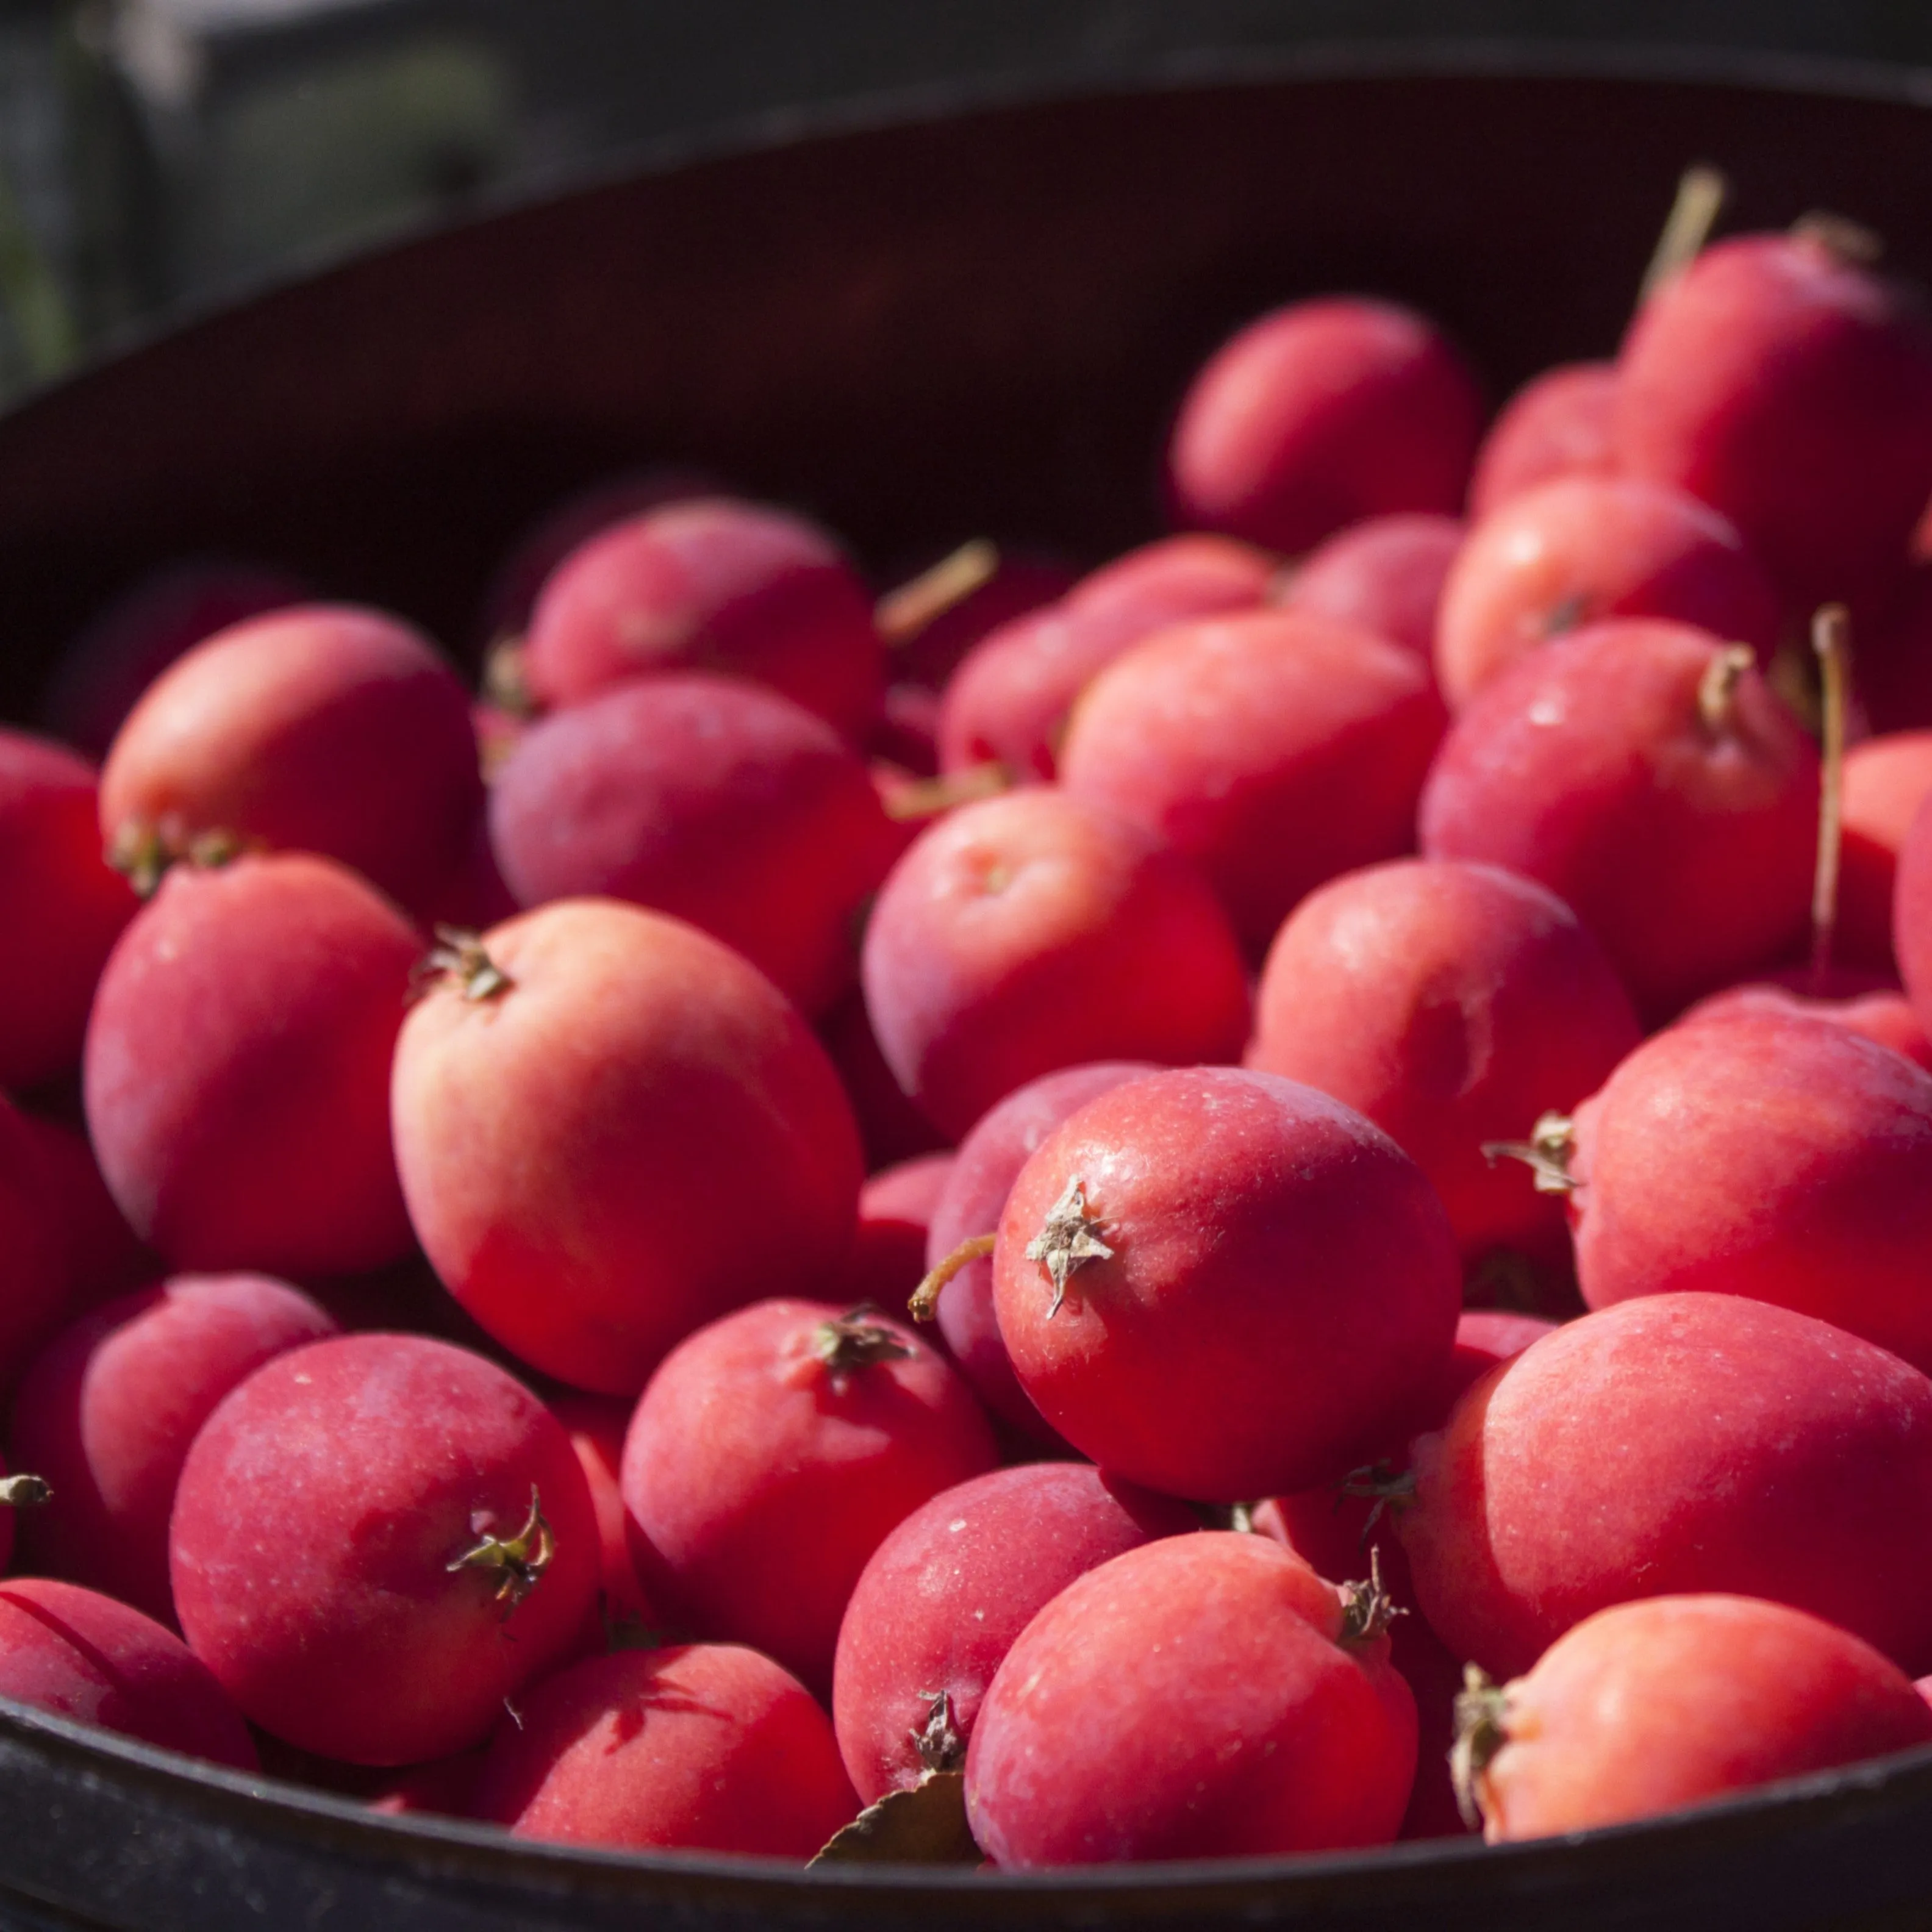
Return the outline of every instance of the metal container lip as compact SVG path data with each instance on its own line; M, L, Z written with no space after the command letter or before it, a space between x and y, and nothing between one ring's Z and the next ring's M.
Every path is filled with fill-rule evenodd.
M917 1865L800 1866L784 1860L699 1851L642 1851L514 1838L494 1826L448 1816L376 1814L353 1799L272 1778L233 1771L0 1696L0 1744L10 1740L84 1775L126 1790L154 1789L212 1825L308 1840L365 1858L460 1861L470 1877L650 1880L652 1884L730 1889L752 1905L811 1893L827 1901L842 1892L916 1897L980 1891L1064 1904L1089 1894L1098 1906L1130 1895L1170 1906L1295 1880L1328 1892L1384 1884L1393 1874L1439 1874L1446 1880L1477 1868L1532 1882L1540 1869L1574 1886L1582 1856L1612 1876L1624 1846L1687 1839L1700 1851L1718 1834L1761 1839L1796 1811L1810 1815L1897 1783L1932 1804L1932 1744L1741 1791L1652 1819L1491 1846L1477 1837L1406 1841L1373 1848L1287 1856L1064 1867L1024 1873Z
M450 236L646 176L660 176L800 145L1088 101L1340 82L1461 80L1610 82L1776 93L1932 108L1932 68L1842 58L1661 44L1622 45L1516 37L1375 40L1324 40L1293 48L1202 48L1049 64L1032 74L986 74L865 92L842 100L729 116L710 126L625 145L586 166L536 171L501 189L481 191L457 214L409 220L380 232L297 250L273 270L222 283L101 338L52 381L30 387L0 411L0 428L104 368L267 298L326 283L334 275Z

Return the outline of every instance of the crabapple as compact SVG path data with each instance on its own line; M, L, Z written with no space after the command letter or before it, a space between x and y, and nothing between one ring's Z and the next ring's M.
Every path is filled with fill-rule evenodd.
M1448 515L1412 512L1373 518L1348 526L1319 545L1294 568L1276 601L1284 608L1302 611L1364 628L1431 659L1442 586L1466 534L1462 522Z
M1498 412L1478 449L1469 486L1467 511L1472 518L1481 518L1511 496L1563 476L1613 474L1615 464L1610 443L1618 375L1613 363L1586 362L1556 365L1527 381Z

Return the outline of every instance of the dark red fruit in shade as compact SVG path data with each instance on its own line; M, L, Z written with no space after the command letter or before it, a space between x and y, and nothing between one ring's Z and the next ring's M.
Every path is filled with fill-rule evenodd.
M40 1124L32 1121L0 1095L0 1258L4 1293L0 1293L0 1389L10 1388L31 1355L63 1318L74 1289L74 1252L68 1200L50 1180L40 1137Z
M1888 1352L1803 1314L1731 1294L1647 1295L1568 1323L1470 1388L1442 1430L1412 1444L1415 1496L1398 1521L1422 1610L1451 1650L1499 1677L1525 1671L1566 1629L1611 1604L1683 1592L1731 1592L1786 1603L1852 1630L1910 1671L1932 1665L1932 1380Z
M1346 528L1317 548L1293 571L1278 601L1282 607L1370 630L1429 659L1432 655L1438 609L1444 583L1466 533L1461 521L1449 515L1414 513L1371 518Z
M1046 1136L1088 1101L1156 1068L1146 1061L1107 1061L1064 1068L1018 1087L982 1117L961 1143L955 1163L934 1209L924 1256L927 1268L938 1267L964 1241L995 1232L1014 1180ZM950 1354L986 1406L1008 1426L1048 1448L1064 1447L1018 1384L1000 1334L994 1310L993 1262L989 1254L969 1262L946 1284L938 1304L937 1324Z
M546 706L576 704L610 685L647 672L700 668L744 676L770 686L856 739L876 712L884 680L882 656L868 592L832 538L808 522L784 511L722 496L678 502L616 523L584 542L553 571L537 598L530 618L526 669L532 695Z
M1321 1089L1376 1122L1416 1160L1442 1200L1464 1253L1472 1258L1498 1245L1538 1253L1564 1243L1561 1203L1524 1185L1520 1172L1486 1159L1484 1143L1526 1139L1541 1113L1569 1107L1596 1088L1642 1036L1628 998L1598 942L1556 896L1529 880L1489 866L1442 860L1400 860L1335 879L1304 899L1276 937L1262 977L1247 1064Z
M861 1574L841 1624L833 1681L833 1719L846 1768L864 1802L916 1784L925 1769L960 1768L983 1694L1011 1644L1038 1611L1077 1577L1109 1558L1155 1538L1196 1532L1199 1521L1185 1505L1125 1484L1087 1464L1042 1462L993 1471L945 1491L908 1515L882 1542Z
M177 563L150 575L116 598L70 641L57 662L44 696L40 714L47 729L94 759L103 756L130 710L154 678L194 646L236 622L302 601L307 592L296 580L260 565L211 559Z
M410 1244L387 1122L388 1069L421 943L403 916L358 877L330 860L291 854L242 858L219 870L176 868L124 933L103 974L88 1030L84 1084L89 1134L110 1190L132 1226L179 1269L256 1268L295 1276L353 1272L395 1259Z
M1918 550L1895 593L1873 621L1857 625L1853 669L1856 712L1873 731L1899 735L1932 727L1932 554Z
M1484 416L1480 395L1462 360L1425 318L1391 304L1352 297L1331 297L1296 303L1268 314L1234 335L1200 370L1182 404L1168 454L1168 489L1173 520L1180 526L1218 530L1288 554L1305 550L1342 527L1369 516L1412 510L1452 514L1460 509Z
M807 1011L819 1010L852 981L856 969L855 928L861 904L880 883L903 842L886 819L862 760L824 720L775 693L740 680L682 672L614 686L532 724L502 766L490 790L490 836L505 880L522 906L572 896L605 896L684 918L741 952Z
M621 1479L636 1562L647 1590L668 1616L696 1634L754 1645L820 1693L829 1690L840 1621L860 1572L887 1532L930 1497L993 1466L997 1454L988 1424L963 1382L908 1323L832 1304L785 1299L760 1301L692 1334L664 1360L644 1390L626 1441Z
M1045 1140L1016 1180L1001 1218L994 1259L998 1324L1022 1385L1049 1423L1102 1467L1168 1494L1234 1502L1336 1479L1383 1442L1444 1365L1460 1301L1460 1269L1447 1216L1418 1168L1378 1128L1327 1096L1265 1072L1203 1068L1152 1073L1088 1102Z
M27 1566L105 1592L166 1624L175 1620L169 1573L169 1520L178 1479L194 1436L224 1396L265 1362L288 1349L334 1334L337 1325L322 1309L290 1286L264 1276L181 1276L112 1301L62 1330L30 1364L15 1399L8 1439L10 1462L45 1478L58 1502L32 1513L22 1526Z
M891 666L896 679L908 680L915 686L936 690L945 685L965 656L982 638L1028 612L1044 608L1064 596L1078 580L1078 572L1058 559L1001 548L991 575L979 586L946 607L910 634L891 641Z
M1814 1017L1759 1010L1671 1028L1646 1042L1576 1110L1570 1204L1581 1292L1593 1308L1665 1291L1726 1293L1777 1304L1830 1322L1932 1372L1932 1299L1926 1293L1928 1253L1932 1253L1932 1074L1842 1025Z
M395 1153L416 1232L439 1276L472 1316L522 1360L574 1386L612 1395L635 1392L672 1345L704 1322L784 1283L832 1280L849 1254L862 1168L856 1134L833 1070L794 1007L737 954L681 921L609 900L556 901L485 934L484 952L506 983L479 995L460 972L446 972L410 1010L394 1058L393 1112Z
M111 857L127 870L188 855L211 836L236 847L311 852L338 860L404 904L416 905L435 891L464 855L482 796L468 694L451 668L423 635L398 618L360 607L309 603L258 616L202 641L149 687L116 735L100 774L99 834Z
M994 760L1020 779L1053 778L1070 710L1090 679L1142 638L1187 619L1252 608L1263 602L1280 566L1272 554L1226 538L1196 535L1168 538L1130 551L1084 578L1057 604L1023 616L988 634L965 658L946 688L938 722L940 769L950 772Z
M1750 1013L1826 1021L1845 1027L1932 1072L1932 1040L1906 998L1894 988L1879 985L1860 991L1810 994L1802 989L1811 975L1799 968L1784 983L1777 980L1742 983L1700 1000L1680 1016L1677 1024Z
M0 1695L46 1712L244 1772L257 1770L257 1756L242 1715L208 1670L174 1635L136 1610L70 1582L35 1578L0 1582Z
M583 544L616 523L670 503L717 494L716 480L697 472L661 464L620 474L591 484L564 500L520 534L490 580L482 602L479 631L486 643L524 632L542 586L555 568Z
M1042 787L959 808L922 835L885 880L868 924L861 962L866 1003L881 1049L899 1084L944 1132L961 1135L1006 1093L1055 1068L1102 1058L1131 1057L1169 1064L1234 1059L1246 1033L1249 997L1235 938L1206 882L1184 857L1108 808Z
M875 1302L896 1315L903 1312L907 1301L927 1270L928 1227L953 1166L953 1155L942 1152L916 1156L871 1175L860 1191L856 1246L845 1281L854 1300Z
M320 1342L276 1357L227 1396L196 1438L181 1477L170 1532L174 1600L187 1640L254 1723L301 1748L362 1764L410 1765L479 1743L514 1694L561 1659L583 1627L598 1587L600 1546L594 1510L568 1437L536 1396L502 1370L464 1351L421 1337L373 1334ZM486 1535L512 1540L526 1524L535 1491L550 1529L550 1552L527 1552L534 1574L465 1562Z
M1416 1721L1413 1696L1389 1664L1385 1636L1352 1641L1345 1633L1342 1595L1294 1556L1264 1538L1220 1533L1161 1540L1114 1558L1076 1580L1043 1609L1015 1642L986 1695L967 1761L967 1803L976 1839L1003 1870L1116 1861L1270 1855L1387 1843L1399 1825L1415 1771Z
M66 1288L62 1299L69 1312L94 1307L103 1300L159 1276L164 1270L158 1257L141 1242L113 1201L84 1134L57 1121L21 1112L16 1118L30 1145L38 1178L34 1184L58 1220L66 1256Z
M859 1126L868 1168L875 1169L926 1153L943 1150L950 1144L901 1088L879 1048L861 993L856 988L836 1004L818 1023L818 1034L838 1073Z
M597 1649L604 1648L603 1626L628 1622L649 1629L655 1626L656 1618L632 1564L620 1480L623 1443L634 1405L611 1398L568 1392L553 1397L548 1406L566 1431L584 1476L595 1510L599 1534L602 1569Z
M1518 662L1484 688L1453 725L1430 772L1419 808L1422 850L1428 856L1483 861L1539 880L1564 900L1603 944L1642 1012L1658 1016L1780 956L1805 930L1811 890L1818 793L1817 756L1795 721L1753 670L1720 663L1724 645L1694 628L1654 620L1619 620L1586 627Z
M1616 466L1610 445L1618 374L1612 363L1588 362L1557 365L1529 380L1498 412L1478 451L1468 490L1468 513L1472 518L1483 518L1505 500L1562 476L1612 473Z
M1739 236L1712 245L1639 310L1620 354L1613 445L1622 471L1684 489L1727 516L1800 614L1832 598L1855 600L1901 573L1910 536L1932 492L1932 323L1896 288L1812 236L1762 234Z
M1856 1636L1795 1609L1736 1595L1669 1596L1606 1609L1564 1634L1526 1676L1503 1687L1475 1787L1491 1843L1565 1833L1652 1816L1768 1783L1932 1743L1932 1712L1902 1671Z
M94 774L88 764L64 747L27 733L0 725L0 930L9 936L0 948L0 1088L23 1088L64 1074L77 1064L94 987L114 942L137 908L134 895L100 857Z
M1658 616L1696 626L1726 641L1748 644L1767 665L1778 640L1781 617L1777 592L1732 526L1720 514L1684 492L1639 478L1594 476L1563 478L1514 496L1472 527L1444 585L1434 647L1434 666L1446 702L1456 711L1502 670L1562 634L1610 617Z
M1842 833L1834 950L1841 959L1882 972L1892 969L1892 913L1899 853L1918 807L1932 794L1932 729L1896 733L1867 740L1848 748L1844 758L1842 793Z
M768 1658L734 1645L692 1644L650 1652L626 1652L588 1660L547 1680L518 1702L518 1722L502 1724L481 1771L473 1814L525 1838L616 1846L704 1850L805 1861L850 1820L859 1806L841 1765L829 1720L804 1688Z
M1064 784L1072 796L1109 808L1169 842L1201 867L1229 912L1244 944L1258 954L1301 896L1336 874L1412 849L1417 796L1445 724L1429 668L1413 652L1366 632L1292 610L1275 610L1172 627L1118 660L1087 688L1072 718L1060 762Z
M379 1815L401 1816L423 1815L465 1818L474 1816L475 1793L484 1757L482 1749L475 1748L394 1772L380 1779L363 1800L369 1810Z

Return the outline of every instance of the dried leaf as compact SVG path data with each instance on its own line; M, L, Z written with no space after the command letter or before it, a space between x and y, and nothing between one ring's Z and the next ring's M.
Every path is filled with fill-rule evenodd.
M977 1865L983 1856L972 1837L966 1815L962 1772L939 1772L926 1773L914 1787L888 1792L834 1835L811 1863L896 1863Z

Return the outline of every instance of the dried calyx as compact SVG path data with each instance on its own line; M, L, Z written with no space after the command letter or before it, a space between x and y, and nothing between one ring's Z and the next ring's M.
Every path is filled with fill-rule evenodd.
M509 633L492 642L484 656L482 676L483 692L488 700L514 717L527 718L535 716L537 710L528 680L526 641L520 633Z
M1337 1505L1342 1499L1371 1499L1372 1505L1362 1526L1359 1541L1365 1547L1372 1530L1386 1510L1404 1509L1414 1500L1417 1482L1412 1470L1395 1471L1388 1462L1381 1461L1352 1470L1337 1486ZM1371 1552L1372 1581L1378 1583Z
M1053 1298L1046 1313L1049 1319L1058 1312L1064 1301L1069 1277L1088 1262L1113 1258L1114 1250L1099 1238L1102 1222L1088 1212L1082 1180L1075 1176L1050 1210L1040 1232L1024 1250L1026 1258L1042 1265L1053 1286Z
M37 1474L22 1472L0 1478L0 1505L16 1508L38 1508L49 1503L52 1496L52 1488L44 1478Z
M497 1573L500 1580L492 1599L512 1612L541 1581L556 1553L554 1534L542 1513L538 1489L532 1484L528 1515L515 1535L506 1539L485 1532L474 1546L449 1562L445 1568L449 1574L469 1568Z
M1366 1643L1383 1635L1396 1617L1408 1613L1406 1607L1396 1604L1383 1587L1380 1574L1378 1550L1372 1547L1370 1552L1370 1577L1365 1581L1346 1582L1340 1586L1343 1602L1342 1620L1339 1640L1344 1646Z
M1575 1145L1574 1124L1569 1115L1551 1111L1539 1117L1527 1142L1496 1142L1483 1143L1480 1151L1490 1165L1504 1157L1522 1161L1531 1168L1537 1192L1566 1194L1574 1192L1579 1184L1569 1168Z
M490 957L478 934L467 929L439 924L434 929L436 944L415 968L412 976L412 989L419 994L445 977L454 980L464 999L474 1002L485 1001L513 986L515 982Z
M1789 232L1792 238L1814 243L1844 265L1869 268L1880 262L1886 250L1883 237L1868 226L1829 211L1816 210L1807 212L1792 223Z
M923 1770L928 1772L953 1772L964 1768L967 1744L958 1728L950 1694L943 1690L936 1693L921 1691L920 1696L928 1700L929 1707L924 1724L908 1732Z
M1508 1739L1504 1723L1507 1705L1507 1690L1497 1685L1474 1664L1465 1666L1463 1688L1457 1694L1454 1706L1454 1739L1450 1756L1450 1774L1458 1806L1465 1823L1473 1830L1484 1822L1484 1779L1488 1766Z
M845 1374L886 1360L909 1358L914 1351L898 1332L879 1321L867 1319L882 1312L874 1304L858 1304L840 1316L818 1324L812 1330L812 1352L835 1376Z
M1737 691L1744 676L1756 663L1755 654L1750 646L1739 644L1724 646L1710 662L1699 682L1696 700L1699 715L1704 728L1714 735L1726 730L1731 721Z
M104 854L109 866L124 875L136 893L143 899L152 896L167 870L184 860L200 868L214 868L229 863L249 848L240 834L221 826L170 834L154 821L136 819L122 823Z

